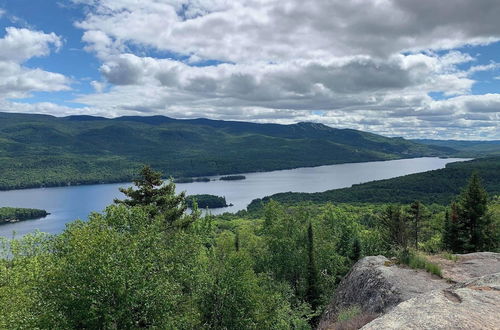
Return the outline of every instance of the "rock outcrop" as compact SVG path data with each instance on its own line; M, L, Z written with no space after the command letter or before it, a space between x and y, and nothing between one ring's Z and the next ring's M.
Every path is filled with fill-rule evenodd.
M365 330L392 329L500 329L500 272L471 280L465 283L457 284L447 289L433 291L418 296L400 304L391 311L361 328Z
M461 329L459 322L467 329L474 329L478 327L466 327L473 324L485 329L500 329L499 281L500 273L500 253L481 252L457 256L456 261L434 256L431 260L442 267L444 279L421 270L415 270L395 265L392 261L382 256L365 257L356 263L340 284L333 299L321 319L318 329L354 329L358 327L347 327L336 322L338 314L349 307L356 306L361 310L362 318L368 321L379 316L383 315L365 326L366 329L435 329L454 328ZM463 318L457 318L457 323L451 323L458 312L464 312ZM492 321L496 321L497 328L491 327ZM429 307L424 309L425 302L429 302ZM476 318L484 318L481 324ZM440 319L442 323L432 324ZM472 313L465 313L468 308Z
M448 282L438 277L422 271L399 267L384 256L370 256L362 259L356 263L348 274L342 281L339 286L332 301L323 315L319 325L318 329L329 329L330 325L335 322L339 312L352 306L356 306L360 307L363 313L379 315L385 313L393 308L400 303L423 293L436 289L442 289L451 286Z

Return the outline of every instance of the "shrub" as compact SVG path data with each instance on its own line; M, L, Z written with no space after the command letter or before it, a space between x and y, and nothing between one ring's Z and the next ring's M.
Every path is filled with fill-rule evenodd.
M361 314L361 312L362 312L360 307L356 305L346 308L341 310L339 313L337 317L337 321L340 322L347 321L352 319L357 316Z

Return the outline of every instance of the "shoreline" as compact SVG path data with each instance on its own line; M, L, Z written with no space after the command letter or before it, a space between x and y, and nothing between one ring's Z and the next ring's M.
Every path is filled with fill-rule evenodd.
M289 170L293 170L303 168L312 168L326 166L348 164L354 164L374 162L378 162L413 159L424 158L441 158L441 156L427 156L405 157L399 157L388 159L369 160L354 162L331 162L314 165L306 166L281 167L269 170L264 170L246 171L226 173L220 173L208 175L191 176L192 178L205 177L213 178L222 176L243 175L256 173L271 172ZM60 188L84 186L102 185L109 184L130 184L134 178L130 178L129 180L97 180L78 182L43 185L29 185L24 187L6 188L8 189L0 188L0 192L17 191L33 189L56 188ZM473 158L465 158L448 156L447 158L454 158L467 160L471 160ZM163 177L162 180L168 181L171 177Z

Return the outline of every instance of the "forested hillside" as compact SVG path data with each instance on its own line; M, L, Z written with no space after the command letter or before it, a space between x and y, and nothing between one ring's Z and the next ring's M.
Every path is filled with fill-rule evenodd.
M331 128L321 124L301 123L292 125L260 124L241 122L217 121L204 119L178 120L160 116L148 117L122 117L113 119L85 116L73 116L62 118L44 115L35 115L0 113L0 189L7 189L75 184L130 181L144 163L162 171L166 176L183 177L260 171L351 162L358 162L424 156L449 155L455 150L445 147L426 146L399 138L389 138L356 130Z
M445 147L454 149L458 151L457 156L470 157L477 157L481 156L490 155L488 156L500 155L500 140L482 141L451 140L443 140L421 139L415 139L414 142L427 145Z
M445 168L436 170L383 180L354 185L349 188L345 188L316 193L281 193L252 201L247 209L254 210L271 199L284 203L294 204L298 202L309 201L320 203L330 202L337 203L409 203L415 200L419 200L427 204L448 204L466 183L472 173L477 172L482 179L486 189L491 195L500 194L500 157L491 157L464 162L448 163Z

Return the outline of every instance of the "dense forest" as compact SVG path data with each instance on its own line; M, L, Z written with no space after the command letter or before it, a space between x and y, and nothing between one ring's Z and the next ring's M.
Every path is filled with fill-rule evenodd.
M0 208L0 224L13 221L20 221L25 220L42 218L48 215L48 214L45 210L25 208L1 207Z
M194 177L262 171L339 163L383 160L424 156L442 156L454 154L454 150L447 147L422 145L399 138L389 138L369 133L348 129L336 129L321 124L301 123L292 125L262 124L201 119L189 120L178 120L160 116L148 117L122 117L113 119L85 116L73 116L61 118L44 115L35 115L0 113L0 190L20 188L130 181L143 164L149 164L163 172L167 178Z
M259 209L265 203L271 199L282 203L293 204L300 202L308 202L323 203L327 202L342 203L410 203L415 200L419 200L427 204L449 204L465 185L473 172L477 172L483 179L486 190L492 195L500 195L500 157L488 157L465 162L448 163L445 168L388 179L353 185L352 187L332 190L316 193L281 193L255 200L248 206L249 210Z
M488 196L478 175L473 175L451 205L426 205L416 201L409 204L333 204L285 205L272 201L266 204L262 212L202 217L197 209L188 213L185 194L176 195L174 183L163 184L160 174L145 167L132 188L121 189L126 199L117 200L102 213L93 213L87 222L77 221L70 224L62 234L54 236L36 233L17 240L2 240L0 252L0 328L18 329L33 328L47 329L100 328L131 329L140 328L185 329L312 329L339 282L355 261L365 255L395 256L401 262L415 266L418 254L444 251L463 252L482 250L499 251L500 201L498 197ZM439 270L424 263L425 268L439 275Z

